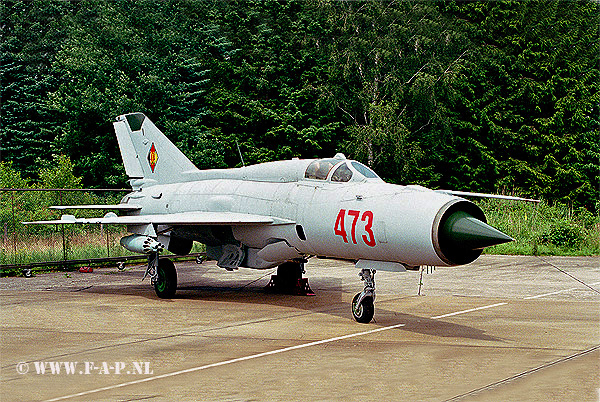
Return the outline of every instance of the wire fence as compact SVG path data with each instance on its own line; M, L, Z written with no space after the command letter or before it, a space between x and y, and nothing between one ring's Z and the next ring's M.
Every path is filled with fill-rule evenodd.
M62 214L73 212L51 210L50 205L63 206L67 205L117 203L120 196L131 190L124 189L62 189L0 188L0 269L4 275L17 270L21 267L51 265L55 266L66 262L135 255L121 247L119 241L126 231L122 225L26 225L21 222L43 220L60 219ZM98 210L77 210L77 216L98 216Z

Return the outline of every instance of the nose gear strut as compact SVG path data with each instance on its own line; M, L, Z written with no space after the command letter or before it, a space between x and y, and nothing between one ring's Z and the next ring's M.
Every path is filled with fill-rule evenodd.
M148 265L142 281L149 276L151 280L152 285L155 285L158 278L158 273L157 269L158 265L160 251L159 251L149 253L148 258Z
M353 315L356 321L362 323L368 323L372 320L374 313L375 287L375 283L374 276L377 270L363 268L359 274L359 276L365 283L363 291L355 295L352 304L352 309Z

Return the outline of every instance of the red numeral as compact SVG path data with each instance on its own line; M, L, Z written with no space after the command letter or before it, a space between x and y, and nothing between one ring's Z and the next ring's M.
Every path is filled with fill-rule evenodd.
M375 247L376 243L372 226L373 226L373 211L365 211L362 215L361 221L366 222L364 229L365 234L362 235L362 239L367 246ZM346 210L342 208L338 213L334 227L334 231L335 235L341 236L346 244L348 242L348 235L345 228ZM357 245L356 230L357 222L360 216L360 211L354 210L349 210L348 215L353 217L351 232L352 242Z
M368 246L373 247L376 245L374 234L372 230L373 218L373 212L371 211L365 211L362 217L362 221L367 221L366 225L365 226L365 231L368 235L369 237L365 236L367 235L362 235L362 237L364 241Z
M342 236L343 240L347 243L348 242L344 224L345 218L345 209L341 209L338 214L335 225L334 230L335 235L337 235Z
M356 234L356 224L360 215L360 211L350 210L349 209L348 214L349 215L354 217L351 230L352 240L354 244L357 244L356 237L355 232Z

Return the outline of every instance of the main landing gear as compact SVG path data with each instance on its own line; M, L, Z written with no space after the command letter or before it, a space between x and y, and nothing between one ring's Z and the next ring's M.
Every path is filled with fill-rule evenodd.
M355 321L362 323L369 323L372 319L374 315L375 285L374 276L377 270L371 269L362 269L359 275L365 283L365 286L363 291L355 295L352 302L352 311Z
M302 277L305 271L303 262L286 262L278 266L277 275L272 275L270 281L266 287L267 290L272 292L297 295L314 295L308 283L308 279Z
M177 287L177 273L174 264L171 260L164 258L159 260L159 252L151 253L148 258L148 267L144 276L150 276L153 286L158 297L166 299L174 297Z

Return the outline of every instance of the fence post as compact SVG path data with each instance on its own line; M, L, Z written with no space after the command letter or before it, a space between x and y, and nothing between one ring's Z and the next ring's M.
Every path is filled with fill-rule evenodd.
M13 241L13 264L17 264L17 232L15 214L15 206L14 191L11 191L12 211L12 219Z
M66 243L65 226L64 224L61 224L61 229L63 248L63 261L67 261L67 247ZM59 202L61 206L63 206L62 191L60 190L58 191L59 197Z
M108 257L110 257L110 250L109 233L108 226L104 227L104 228L106 236L107 256Z

